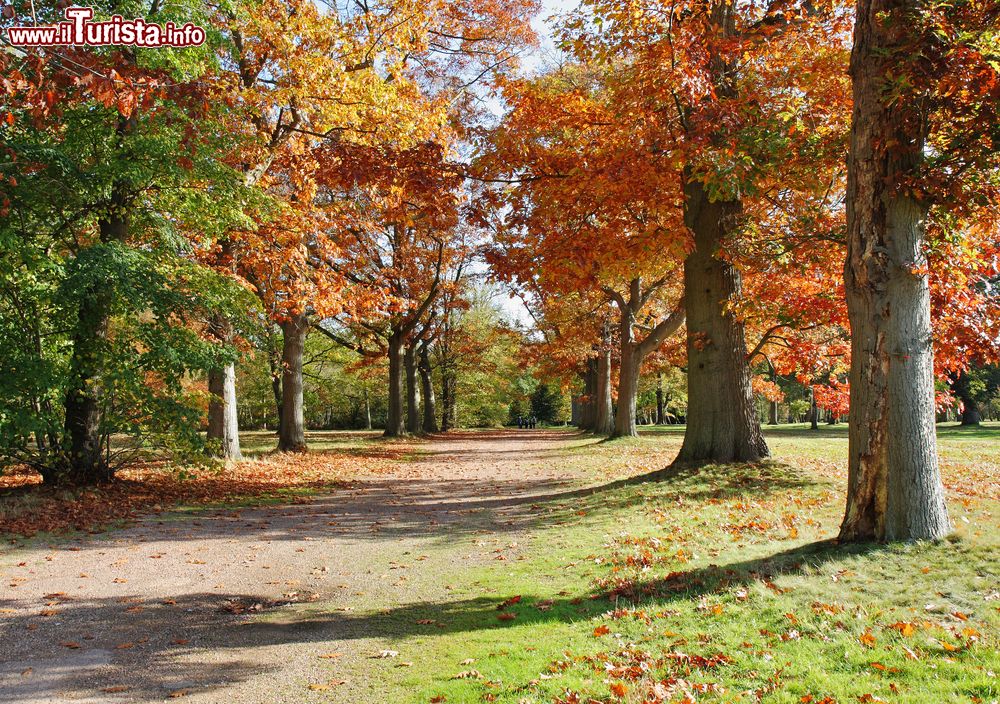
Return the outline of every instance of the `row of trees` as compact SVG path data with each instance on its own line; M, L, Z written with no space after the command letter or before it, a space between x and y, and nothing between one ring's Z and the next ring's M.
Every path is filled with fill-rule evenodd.
M558 22L562 63L531 77L515 72L517 54L532 44L533 0L351 0L342 4L295 0L152 3L108 0L97 11L208 27L205 46L182 49L39 47L0 52L0 238L3 271L0 326L10 343L0 357L0 441L5 460L31 464L51 483L106 481L129 453L167 447L179 457L240 457L237 370L252 352L266 361L281 451L306 451L304 363L311 338L341 347L361 366L386 367L386 436L451 426L460 382L495 366L501 325L479 336L469 280L484 248L492 277L515 288L535 318L538 339L522 355L546 379L580 380L582 426L608 436L634 436L643 368L684 369L687 389L681 462L755 461L768 456L755 397L781 400L780 377L811 386L811 401L850 422L849 488L843 539L939 537L948 529L934 443L935 374L960 390L971 365L995 362L1000 330L997 312L1000 90L995 1L927 5L921 0L860 0L854 9L835 0L676 0L671 3L587 0ZM65 3L22 2L0 24L57 21ZM486 124L479 87L488 80L508 110L498 125Z
M450 420L464 340L460 322L468 305L466 274L478 234L461 217L471 192L453 162L481 111L473 88L481 81L514 68L516 54L532 41L533 4L474 0L460 2L261 0L160 4L110 0L96 8L98 17L141 16L150 22L194 23L209 29L206 45L182 49L31 47L0 52L0 235L4 272L0 323L9 342L2 354L0 437L4 461L31 464L52 484L104 481L135 452L166 449L183 459L200 457L207 446L200 432L207 405L208 449L225 458L240 459L236 368L252 351L267 358L279 420L278 449L305 451L302 373L306 339L311 331L368 357L384 356L389 366L388 436L421 427L413 408L417 374L427 380L432 355L443 375L443 425ZM6 7L0 25L59 22L65 2L25 2ZM435 426L433 403L422 427ZM411 380L406 404L404 374Z
M810 385L817 403L836 416L849 412L850 434L848 498L842 540L935 538L949 531L935 447L935 380L963 374L970 363L997 359L998 149L997 3L860 0L855 8L834 1L747 3L731 0L654 3L587 0L560 25L564 61L537 77L508 79L502 87L512 110L499 128L484 136L480 167L501 184L485 200L480 216L497 232L490 257L496 273L531 301L554 372L583 377L583 426L612 437L635 435L637 378L643 365L655 357L686 369L688 406L681 462L755 461L768 456L753 393L779 401L778 374Z

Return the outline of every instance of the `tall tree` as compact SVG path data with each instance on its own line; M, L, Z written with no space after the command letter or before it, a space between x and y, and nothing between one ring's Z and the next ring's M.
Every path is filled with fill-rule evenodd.
M928 222L935 219L934 202L957 195L996 197L986 173L996 169L995 136L983 144L984 132L997 132L998 77L994 36L986 26L996 11L974 2L945 7L914 0L858 0L851 65L854 110L848 166L848 249L845 277L852 336L852 349L848 502L840 538L904 540L940 538L950 530L936 453L933 333L931 327L931 292L927 255Z

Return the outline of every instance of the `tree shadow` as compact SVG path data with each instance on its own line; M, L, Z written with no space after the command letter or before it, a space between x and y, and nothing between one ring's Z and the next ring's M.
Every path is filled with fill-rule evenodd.
M570 623L592 617L624 604L663 606L738 586L817 569L829 561L870 554L885 548L878 545L840 545L830 540L793 547L764 557L694 568L617 586L609 591L563 595L553 599L523 593L511 604L509 594L406 604L365 614L336 609L331 602L268 601L249 593L189 594L159 603L126 598L82 599L58 598L56 618L23 613L0 621L3 642L18 644L0 655L0 692L18 702L56 691L91 697L107 687L127 686L127 697L135 701L160 700L177 690L214 691L268 672L269 668L260 664L260 649L307 645L306 653L319 654L324 643L376 639L391 643L411 637L489 631L498 645L522 643L523 632L504 633L512 627L554 622ZM145 634L140 640L122 643L137 633ZM77 643L76 649L59 644ZM31 677L20 675L30 668Z

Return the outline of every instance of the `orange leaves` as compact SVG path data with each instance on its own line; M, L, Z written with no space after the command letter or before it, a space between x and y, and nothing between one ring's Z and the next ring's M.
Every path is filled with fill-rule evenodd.
M910 622L896 622L886 627L898 632L905 637L912 637L916 631L916 625Z
M875 637L871 633L870 629L866 629L866 631L857 639L861 644L869 648L873 648L877 642Z
M624 698L629 691L627 685L621 682L612 682L609 686L611 693L620 698Z
M602 624L594 628L592 636L596 637L600 637L609 634L611 630L606 624Z
M27 469L6 473L0 477L0 487L34 494L29 510L7 512L0 521L0 532L29 536L40 531L53 532L94 529L116 520L130 519L144 512L165 510L176 502L208 503L228 501L233 499L276 495L288 488L321 489L347 477L363 474L383 474L393 469L395 460L403 451L397 448L381 448L375 452L348 456L318 455L297 455L278 458L269 458L231 465L221 472L209 471L194 474L193 481L182 480L176 473L166 473L155 463L137 464L119 472L120 478L126 480L71 496L53 493L38 484L39 476ZM164 604L170 605L174 600L167 599Z

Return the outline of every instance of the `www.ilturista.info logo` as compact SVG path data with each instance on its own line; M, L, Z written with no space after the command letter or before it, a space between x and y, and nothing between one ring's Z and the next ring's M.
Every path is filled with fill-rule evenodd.
M15 26L7 28L7 40L13 46L66 46L70 45L160 47L182 47L197 46L204 43L207 34L202 27L189 23L179 26L172 22L163 24L149 23L140 18L126 20L117 14L106 21L91 21L95 11L90 7L69 7L64 12L67 21L51 25Z

